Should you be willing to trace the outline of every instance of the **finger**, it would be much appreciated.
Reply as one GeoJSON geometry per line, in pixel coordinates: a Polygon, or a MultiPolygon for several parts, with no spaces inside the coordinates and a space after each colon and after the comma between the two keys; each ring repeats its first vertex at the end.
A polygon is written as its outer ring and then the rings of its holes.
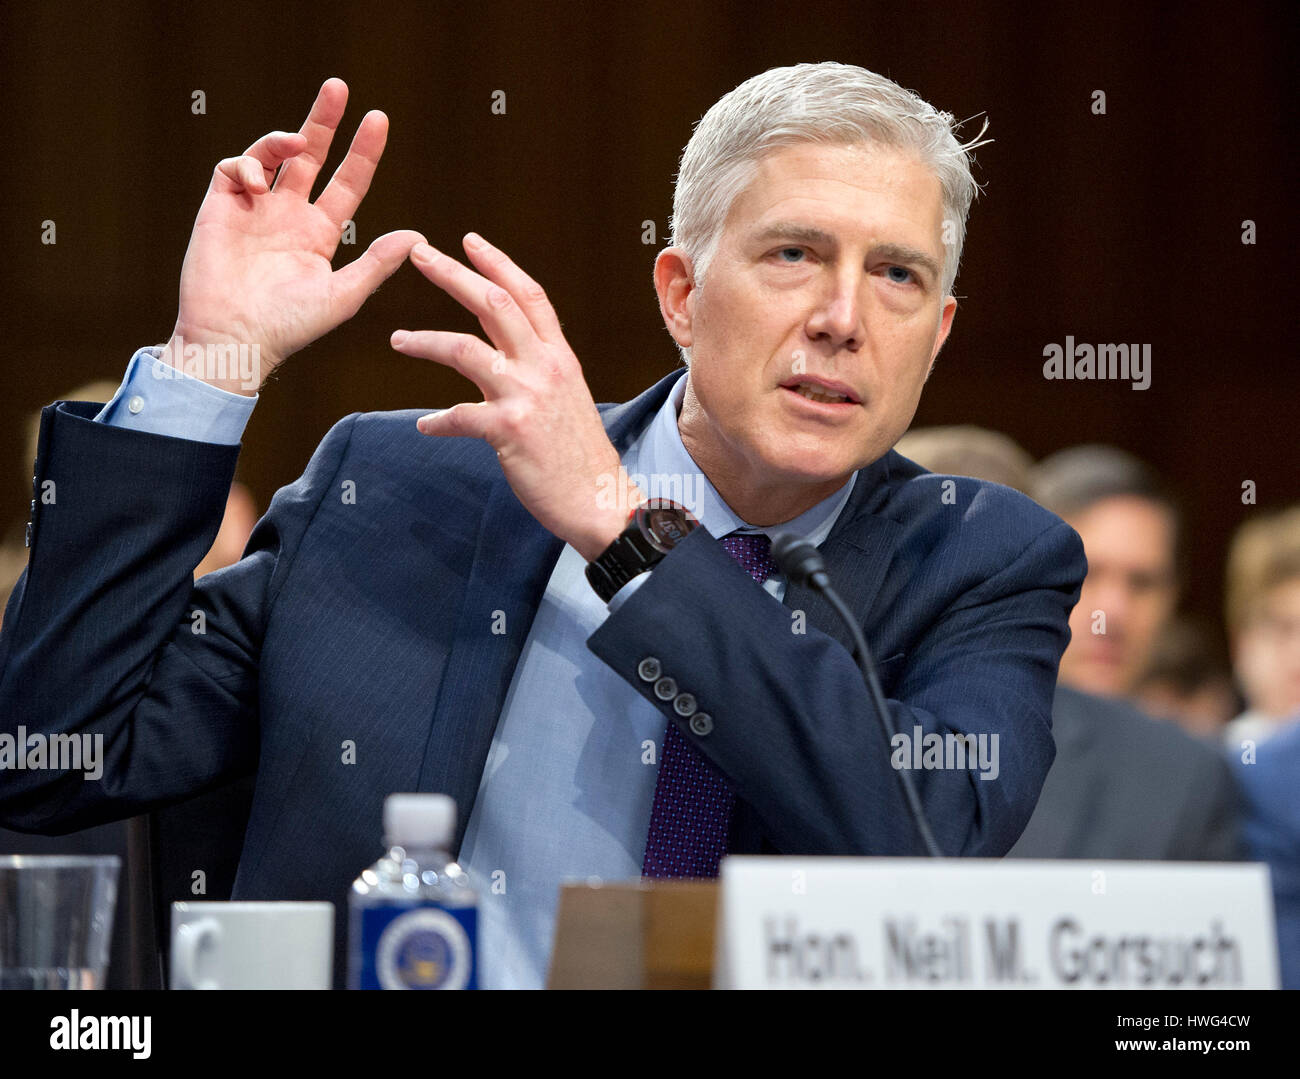
{"type": "Polygon", "coordinates": [[[428,279],[477,316],[481,325],[493,344],[509,355],[517,357],[528,354],[529,346],[536,344],[538,337],[530,322],[507,291],[427,244],[417,244],[411,253],[412,262],[428,279]]]}
{"type": "Polygon", "coordinates": [[[259,160],[250,156],[223,159],[214,169],[213,186],[216,190],[235,193],[247,191],[253,194],[262,194],[269,191],[269,179],[263,166],[259,160]]]}
{"type": "Polygon", "coordinates": [[[507,367],[505,355],[498,349],[494,349],[475,335],[443,331],[413,331],[397,330],[390,339],[391,347],[405,355],[428,359],[452,368],[475,383],[487,399],[495,398],[504,391],[504,377],[507,367]]]}
{"type": "Polygon", "coordinates": [[[286,163],[276,181],[274,189],[308,198],[319,171],[327,156],[334,133],[343,114],[348,94],[346,85],[341,79],[331,78],[323,84],[300,132],[307,140],[302,152],[286,163]]]}
{"type": "Polygon", "coordinates": [[[366,114],[357,130],[346,156],[314,204],[322,210],[341,228],[344,222],[353,218],[357,208],[367,192],[386,143],[388,128],[388,119],[384,113],[375,110],[366,114]]]}
{"type": "Polygon", "coordinates": [[[489,243],[476,233],[466,234],[463,243],[467,254],[485,277],[507,290],[528,319],[537,335],[551,344],[564,343],[563,333],[557,316],[542,286],[523,271],[502,251],[489,243]]]}
{"type": "Polygon", "coordinates": [[[332,304],[341,321],[351,317],[371,294],[405,261],[414,246],[426,241],[420,233],[410,230],[398,230],[378,237],[361,256],[334,272],[331,277],[332,304]]]}
{"type": "Polygon", "coordinates": [[[490,403],[485,402],[475,403],[461,403],[449,409],[426,415],[417,419],[417,428],[424,434],[434,436],[466,437],[487,439],[492,416],[490,403]]]}
{"type": "Polygon", "coordinates": [[[301,153],[306,145],[306,138],[299,133],[276,131],[263,136],[243,152],[245,157],[252,157],[259,161],[265,171],[267,184],[271,183],[277,168],[285,161],[301,153]]]}

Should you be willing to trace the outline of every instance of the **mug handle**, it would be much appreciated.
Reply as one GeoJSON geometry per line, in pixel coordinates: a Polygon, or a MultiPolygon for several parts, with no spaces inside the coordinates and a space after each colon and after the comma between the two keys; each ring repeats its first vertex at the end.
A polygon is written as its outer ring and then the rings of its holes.
{"type": "Polygon", "coordinates": [[[178,927],[174,944],[175,989],[213,990],[222,988],[215,978],[197,979],[197,953],[202,946],[209,942],[218,946],[221,939],[221,926],[215,919],[207,918],[193,923],[185,923],[178,927]]]}

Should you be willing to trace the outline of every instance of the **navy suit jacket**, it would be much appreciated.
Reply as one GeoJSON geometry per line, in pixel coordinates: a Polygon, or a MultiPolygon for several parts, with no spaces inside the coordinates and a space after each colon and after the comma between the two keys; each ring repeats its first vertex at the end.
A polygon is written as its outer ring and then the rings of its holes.
{"type": "MultiPolygon", "coordinates": [[[[239,563],[193,581],[190,574],[216,535],[239,449],[93,424],[98,404],[59,401],[43,410],[33,487],[54,481],[55,500],[35,505],[29,566],[12,593],[0,639],[0,730],[102,733],[106,756],[102,780],[52,771],[0,772],[0,825],[56,835],[176,802],[238,776],[257,773],[254,799],[234,891],[234,899],[331,899],[337,906],[336,972],[342,985],[348,883],[378,855],[383,797],[394,791],[448,792],[459,806],[458,849],[513,670],[562,545],[527,513],[504,480],[493,449],[481,440],[425,438],[413,426],[421,410],[350,415],[333,426],[299,479],[276,493],[239,563]]],[[[1077,535],[1056,517],[1012,490],[972,479],[935,476],[892,451],[864,470],[822,549],[832,580],[861,621],[898,729],[999,734],[999,778],[959,770],[914,772],[937,841],[948,855],[1003,856],[1027,823],[1055,754],[1050,725],[1053,685],[1086,562],[1077,535]]],[[[732,784],[738,797],[730,850],[815,855],[905,855],[921,851],[878,722],[836,616],[818,594],[792,583],[779,604],[702,528],[676,547],[589,640],[589,647],[665,715],[732,784]],[[699,737],[635,672],[648,655],[714,718],[713,732],[699,737]]],[[[681,368],[629,403],[600,407],[610,437],[621,451],[663,403],[681,368]]]]}

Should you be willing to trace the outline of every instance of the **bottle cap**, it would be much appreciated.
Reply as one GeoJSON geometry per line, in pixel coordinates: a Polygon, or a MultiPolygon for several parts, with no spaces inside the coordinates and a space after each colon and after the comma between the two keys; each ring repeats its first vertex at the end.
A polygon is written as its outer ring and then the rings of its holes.
{"type": "Polygon", "coordinates": [[[454,800],[446,794],[401,793],[388,795],[384,804],[384,841],[387,846],[450,848],[456,823],[456,806],[454,800]]]}

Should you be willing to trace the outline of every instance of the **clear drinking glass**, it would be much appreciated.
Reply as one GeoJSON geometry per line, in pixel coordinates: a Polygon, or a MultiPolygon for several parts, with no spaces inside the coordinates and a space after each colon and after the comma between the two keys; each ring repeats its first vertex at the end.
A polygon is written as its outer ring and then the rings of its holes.
{"type": "Polygon", "coordinates": [[[104,986],[121,859],[117,855],[64,856],[0,855],[0,989],[98,989],[104,986]]]}

